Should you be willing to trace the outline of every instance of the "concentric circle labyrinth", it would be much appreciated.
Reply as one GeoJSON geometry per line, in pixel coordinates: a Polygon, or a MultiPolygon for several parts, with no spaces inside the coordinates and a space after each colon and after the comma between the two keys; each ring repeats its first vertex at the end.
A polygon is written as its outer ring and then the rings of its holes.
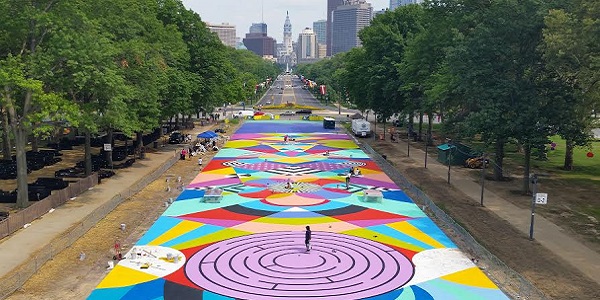
{"type": "Polygon", "coordinates": [[[325,232],[312,232],[312,250],[307,253],[304,243],[304,232],[271,232],[240,237],[213,244],[203,249],[191,257],[186,264],[185,271],[189,279],[203,289],[219,294],[238,299],[264,300],[269,299],[322,299],[341,300],[366,298],[382,294],[400,288],[412,278],[414,271],[411,261],[399,252],[389,247],[369,240],[347,235],[325,232]]]}

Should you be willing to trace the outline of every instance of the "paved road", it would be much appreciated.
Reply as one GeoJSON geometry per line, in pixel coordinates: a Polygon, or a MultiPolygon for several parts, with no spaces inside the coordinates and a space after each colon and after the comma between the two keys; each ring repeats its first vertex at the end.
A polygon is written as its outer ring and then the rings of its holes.
{"type": "Polygon", "coordinates": [[[340,113],[344,115],[349,114],[353,114],[357,111],[348,109],[342,107],[341,112],[336,105],[324,105],[311,94],[308,90],[302,89],[303,84],[300,79],[293,75],[281,75],[276,80],[266,94],[257,104],[260,105],[279,105],[289,103],[293,103],[299,105],[305,105],[315,107],[320,109],[320,112],[315,111],[315,113],[322,114],[331,115],[340,113]]]}

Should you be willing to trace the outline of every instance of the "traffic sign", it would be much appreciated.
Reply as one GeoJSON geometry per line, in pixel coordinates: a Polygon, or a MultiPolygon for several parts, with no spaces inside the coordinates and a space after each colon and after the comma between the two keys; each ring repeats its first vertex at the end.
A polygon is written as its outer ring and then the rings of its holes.
{"type": "Polygon", "coordinates": [[[535,202],[537,204],[547,204],[548,196],[548,194],[546,193],[536,193],[535,202]]]}
{"type": "Polygon", "coordinates": [[[112,146],[109,142],[108,144],[105,144],[103,145],[104,151],[112,151],[112,146]]]}

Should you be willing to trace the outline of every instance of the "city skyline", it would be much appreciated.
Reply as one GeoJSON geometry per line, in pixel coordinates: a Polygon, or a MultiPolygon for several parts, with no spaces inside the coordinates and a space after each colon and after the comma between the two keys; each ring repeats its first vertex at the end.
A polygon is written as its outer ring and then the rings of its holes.
{"type": "MultiPolygon", "coordinates": [[[[288,10],[293,29],[292,34],[294,41],[305,27],[313,28],[313,22],[322,19],[326,19],[327,0],[290,0],[286,1],[272,0],[249,0],[245,1],[233,0],[220,0],[218,5],[210,5],[203,1],[193,0],[184,0],[182,1],[186,8],[191,9],[199,14],[203,21],[215,24],[228,23],[236,26],[238,37],[243,37],[247,33],[252,23],[258,23],[263,21],[263,17],[261,5],[264,1],[264,21],[268,26],[268,34],[279,42],[283,42],[283,29],[287,11],[288,10]]],[[[389,7],[389,0],[366,0],[371,3],[375,10],[380,10],[389,7]]]]}

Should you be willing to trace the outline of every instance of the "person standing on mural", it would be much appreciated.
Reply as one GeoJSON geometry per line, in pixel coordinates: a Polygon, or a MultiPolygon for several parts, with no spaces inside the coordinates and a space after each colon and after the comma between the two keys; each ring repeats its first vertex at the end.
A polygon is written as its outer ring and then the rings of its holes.
{"type": "Polygon", "coordinates": [[[311,230],[309,226],[306,226],[305,239],[306,250],[307,252],[311,250],[311,248],[312,248],[310,243],[311,239],[311,230]]]}

